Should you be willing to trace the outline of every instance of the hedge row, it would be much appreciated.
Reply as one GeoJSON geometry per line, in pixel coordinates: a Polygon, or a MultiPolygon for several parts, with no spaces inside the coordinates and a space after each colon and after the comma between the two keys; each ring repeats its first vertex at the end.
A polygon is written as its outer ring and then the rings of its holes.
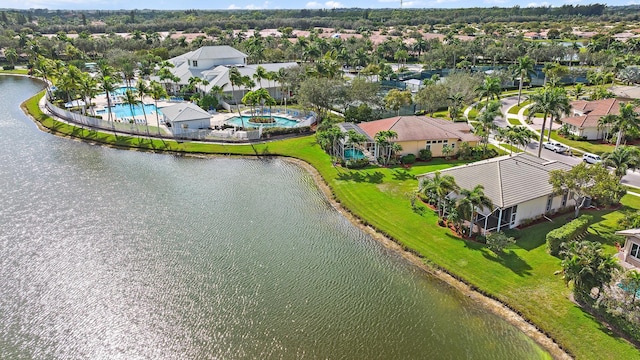
{"type": "Polygon", "coordinates": [[[562,226],[549,232],[546,236],[547,247],[548,251],[551,255],[556,256],[559,254],[561,248],[561,244],[571,242],[580,236],[585,233],[593,217],[589,215],[581,215],[581,216],[562,226]]]}

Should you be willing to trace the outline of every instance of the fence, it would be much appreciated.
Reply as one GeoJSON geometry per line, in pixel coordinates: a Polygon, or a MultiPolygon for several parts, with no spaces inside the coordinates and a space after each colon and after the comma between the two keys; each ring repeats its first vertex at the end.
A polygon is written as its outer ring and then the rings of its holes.
{"type": "MultiPolygon", "coordinates": [[[[137,135],[148,135],[156,137],[180,139],[185,140],[211,141],[220,142],[243,142],[260,139],[262,135],[262,129],[240,131],[236,131],[231,129],[223,130],[199,129],[188,130],[178,134],[168,134],[162,131],[160,127],[154,126],[149,126],[144,123],[139,123],[134,121],[130,122],[107,121],[102,119],[77,113],[60,108],[54,105],[47,99],[45,103],[47,109],[54,115],[73,123],[92,128],[97,129],[137,135]]],[[[273,113],[276,117],[280,113],[295,117],[299,120],[297,127],[312,125],[316,120],[316,115],[313,111],[308,112],[299,110],[276,108],[273,113]]]]}

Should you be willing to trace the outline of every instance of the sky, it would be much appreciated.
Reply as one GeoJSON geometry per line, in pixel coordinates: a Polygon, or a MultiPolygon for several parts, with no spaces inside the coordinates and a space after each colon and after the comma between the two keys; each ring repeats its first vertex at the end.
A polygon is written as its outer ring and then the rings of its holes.
{"type": "MultiPolygon", "coordinates": [[[[220,9],[306,9],[359,8],[400,8],[400,0],[257,0],[228,0],[224,1],[198,0],[192,0],[186,3],[172,0],[54,0],[2,0],[0,7],[5,8],[23,9],[36,8],[85,10],[90,9],[110,10],[127,9],[156,9],[165,10],[188,9],[205,9],[209,10],[220,9]]],[[[640,4],[640,0],[611,0],[607,1],[587,0],[555,0],[551,1],[535,0],[403,0],[403,8],[456,8],[479,7],[512,7],[517,5],[522,7],[541,6],[561,6],[565,4],[580,4],[603,3],[611,6],[622,5],[640,4]]]]}

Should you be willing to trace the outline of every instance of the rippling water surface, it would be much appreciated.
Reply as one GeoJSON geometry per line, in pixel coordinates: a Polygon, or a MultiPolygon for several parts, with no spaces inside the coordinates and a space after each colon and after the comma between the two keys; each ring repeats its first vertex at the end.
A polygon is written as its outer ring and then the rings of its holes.
{"type": "Polygon", "coordinates": [[[441,283],[433,280],[355,228],[330,206],[303,170],[280,160],[193,159],[109,149],[60,138],[38,131],[17,105],[42,87],[29,79],[0,77],[0,332],[0,358],[115,359],[377,358],[382,359],[532,359],[546,356],[538,346],[520,332],[441,283]]]}

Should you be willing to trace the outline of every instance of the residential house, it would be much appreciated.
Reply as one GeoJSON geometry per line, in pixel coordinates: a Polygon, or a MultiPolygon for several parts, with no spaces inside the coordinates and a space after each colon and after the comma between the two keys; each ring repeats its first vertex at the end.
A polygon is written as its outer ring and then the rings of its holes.
{"type": "MultiPolygon", "coordinates": [[[[223,88],[223,98],[229,100],[233,103],[239,102],[247,91],[252,90],[242,86],[232,86],[229,77],[229,70],[234,67],[238,69],[242,76],[247,76],[256,82],[255,89],[264,88],[268,90],[271,96],[277,99],[281,99],[285,93],[277,81],[264,79],[257,81],[253,77],[260,65],[268,72],[277,72],[282,68],[297,66],[296,62],[282,63],[247,64],[247,55],[229,46],[205,46],[198,49],[167,60],[175,66],[169,69],[173,75],[177,76],[180,80],[175,84],[179,89],[187,85],[192,77],[200,78],[206,80],[207,84],[200,84],[196,86],[198,91],[205,93],[209,92],[215,85],[223,88]]],[[[160,81],[158,77],[154,79],[160,81]]]]}
{"type": "Polygon", "coordinates": [[[211,125],[211,114],[192,103],[185,102],[162,108],[162,113],[164,118],[164,122],[174,135],[182,135],[201,129],[208,129],[211,125]]]}
{"type": "MultiPolygon", "coordinates": [[[[483,185],[485,194],[491,201],[494,207],[480,209],[476,223],[486,231],[498,231],[513,228],[529,220],[552,214],[566,208],[574,206],[575,202],[570,193],[554,194],[552,186],[549,182],[551,170],[570,170],[572,166],[556,161],[549,161],[524,152],[511,156],[504,156],[481,161],[447,169],[440,170],[441,175],[452,175],[459,187],[470,190],[479,185],[483,185]]],[[[433,176],[433,172],[417,176],[421,180],[433,176]]]]}
{"type": "Polygon", "coordinates": [[[443,147],[448,145],[455,153],[462,143],[466,142],[471,146],[476,146],[481,139],[472,133],[471,129],[467,123],[455,122],[423,116],[399,116],[390,118],[356,124],[353,124],[354,130],[366,135],[371,145],[370,150],[375,158],[382,156],[383,152],[375,142],[375,135],[381,131],[393,131],[397,134],[397,138],[389,139],[403,147],[398,155],[417,154],[423,149],[429,149],[434,157],[444,157],[443,147]]]}
{"type": "Polygon", "coordinates": [[[572,115],[561,119],[560,121],[568,126],[569,132],[575,135],[586,138],[588,140],[596,140],[603,139],[611,128],[599,126],[599,122],[602,117],[611,114],[618,115],[620,107],[621,100],[613,98],[592,101],[580,100],[571,102],[572,111],[572,115]]]}
{"type": "Polygon", "coordinates": [[[637,268],[640,268],[640,229],[627,229],[629,230],[617,231],[615,235],[620,235],[625,236],[625,243],[620,252],[619,257],[623,264],[624,265],[630,265],[637,268]]]}

